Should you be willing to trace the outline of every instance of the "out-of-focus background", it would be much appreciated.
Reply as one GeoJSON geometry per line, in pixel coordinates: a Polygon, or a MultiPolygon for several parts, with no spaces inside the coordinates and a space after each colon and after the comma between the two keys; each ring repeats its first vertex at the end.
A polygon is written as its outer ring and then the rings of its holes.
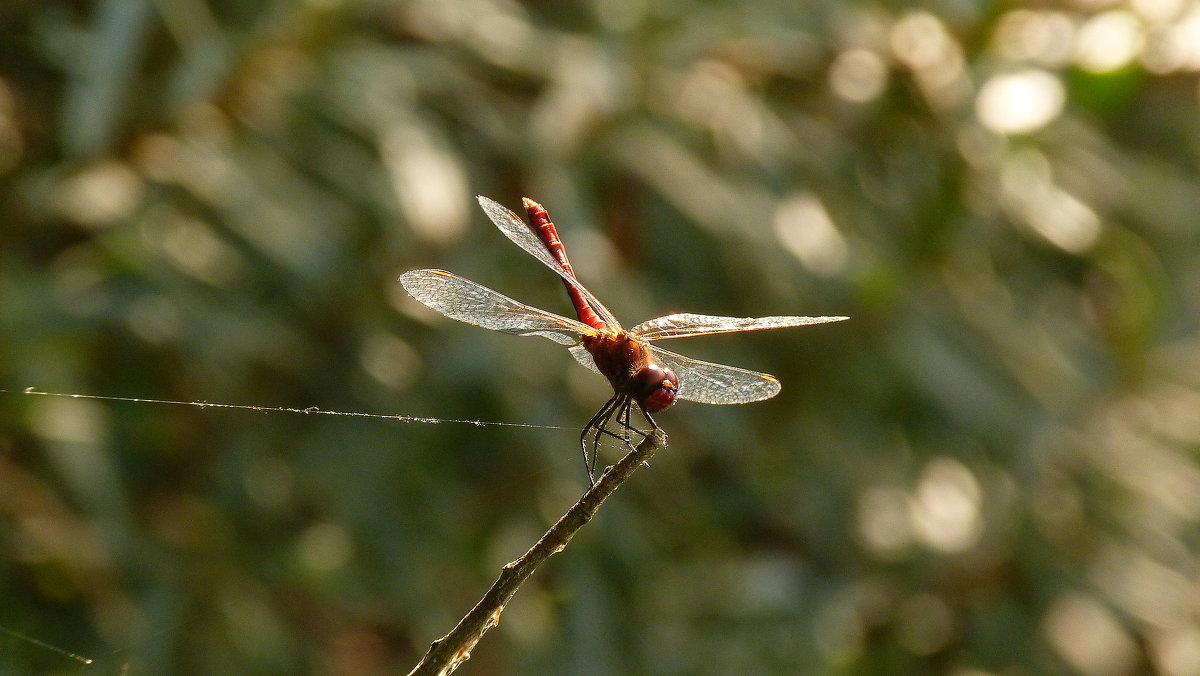
{"type": "Polygon", "coordinates": [[[660,415],[672,444],[618,493],[570,546],[534,575],[460,674],[1200,674],[1200,1],[1153,0],[1016,3],[927,2],[919,10],[869,2],[595,0],[591,2],[399,1],[9,0],[0,9],[0,389],[0,672],[78,674],[379,674],[403,672],[585,488],[577,430],[608,395],[606,384],[549,341],[500,335],[439,317],[409,300],[395,280],[406,269],[440,266],[545,309],[570,310],[556,276],[504,239],[475,206],[477,192],[518,209],[522,195],[544,202],[559,226],[580,276],[628,325],[673,310],[735,315],[850,314],[843,324],[674,342],[671,350],[776,374],[785,385],[778,398],[747,406],[680,405],[660,415]],[[412,415],[551,426],[540,428],[432,424],[25,395],[24,390],[412,415]]]}

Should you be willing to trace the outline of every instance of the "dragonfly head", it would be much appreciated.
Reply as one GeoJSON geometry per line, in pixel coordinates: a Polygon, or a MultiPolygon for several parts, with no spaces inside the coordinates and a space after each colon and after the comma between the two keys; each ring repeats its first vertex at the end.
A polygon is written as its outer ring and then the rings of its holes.
{"type": "Polygon", "coordinates": [[[642,410],[648,413],[654,413],[662,410],[673,404],[677,396],[679,382],[675,373],[670,369],[654,364],[649,364],[635,373],[630,380],[628,387],[629,392],[642,410]]]}

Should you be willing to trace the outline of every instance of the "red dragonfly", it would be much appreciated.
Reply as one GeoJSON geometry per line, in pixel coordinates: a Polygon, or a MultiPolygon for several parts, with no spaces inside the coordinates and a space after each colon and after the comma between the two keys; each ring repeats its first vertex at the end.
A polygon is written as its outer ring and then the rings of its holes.
{"type": "Polygon", "coordinates": [[[624,330],[611,312],[577,280],[555,227],[543,206],[527,198],[522,200],[532,223],[528,225],[501,204],[479,195],[480,206],[502,233],[561,277],[577,313],[578,321],[527,305],[444,270],[428,269],[408,271],[398,278],[406,291],[418,301],[452,319],[509,334],[541,336],[566,346],[577,361],[607,378],[615,393],[587,423],[580,438],[587,473],[593,482],[599,439],[606,434],[632,447],[631,431],[644,437],[661,430],[650,415],[666,408],[678,399],[711,404],[747,403],[774,397],[782,388],[778,380],[771,375],[689,358],[652,345],[651,341],[702,335],[810,325],[846,320],[840,316],[807,317],[789,316],[742,318],[685,313],[662,316],[624,330]],[[631,408],[634,403],[653,429],[645,433],[630,424],[631,408]],[[608,429],[615,416],[618,431],[608,429]]]}

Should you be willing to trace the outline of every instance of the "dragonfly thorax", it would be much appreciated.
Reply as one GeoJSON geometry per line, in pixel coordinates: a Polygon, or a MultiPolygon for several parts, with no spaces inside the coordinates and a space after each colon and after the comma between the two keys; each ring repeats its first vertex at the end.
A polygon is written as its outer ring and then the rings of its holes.
{"type": "Polygon", "coordinates": [[[618,333],[599,333],[583,337],[583,345],[591,355],[598,369],[608,380],[617,393],[631,397],[646,412],[653,413],[669,407],[676,399],[679,382],[675,373],[670,369],[655,363],[648,343],[624,332],[618,333]]]}

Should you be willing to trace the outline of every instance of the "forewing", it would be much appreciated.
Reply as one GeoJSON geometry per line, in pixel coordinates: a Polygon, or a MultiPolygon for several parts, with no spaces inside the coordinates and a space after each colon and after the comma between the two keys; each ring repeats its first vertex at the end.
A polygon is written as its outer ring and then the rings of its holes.
{"type": "Polygon", "coordinates": [[[450,318],[500,332],[518,335],[534,335],[544,337],[564,345],[577,345],[582,335],[595,333],[595,330],[577,321],[524,304],[476,283],[442,270],[424,269],[406,272],[398,278],[406,291],[418,301],[450,318]]]}
{"type": "Polygon", "coordinates": [[[753,402],[773,397],[780,391],[781,384],[774,376],[739,368],[692,359],[651,345],[650,349],[658,363],[673,370],[679,379],[679,390],[677,395],[679,399],[710,404],[733,404],[753,402]]]}
{"type": "Polygon", "coordinates": [[[577,288],[599,316],[613,330],[620,331],[621,327],[611,312],[590,293],[585,287],[552,256],[538,236],[531,227],[509,209],[485,196],[477,195],[478,202],[489,218],[505,236],[577,288]]]}
{"type": "Polygon", "coordinates": [[[630,332],[645,340],[657,340],[723,333],[804,326],[841,321],[849,318],[842,316],[825,316],[815,317],[793,316],[773,316],[753,318],[743,318],[682,313],[664,316],[641,323],[631,329],[630,332]]]}

